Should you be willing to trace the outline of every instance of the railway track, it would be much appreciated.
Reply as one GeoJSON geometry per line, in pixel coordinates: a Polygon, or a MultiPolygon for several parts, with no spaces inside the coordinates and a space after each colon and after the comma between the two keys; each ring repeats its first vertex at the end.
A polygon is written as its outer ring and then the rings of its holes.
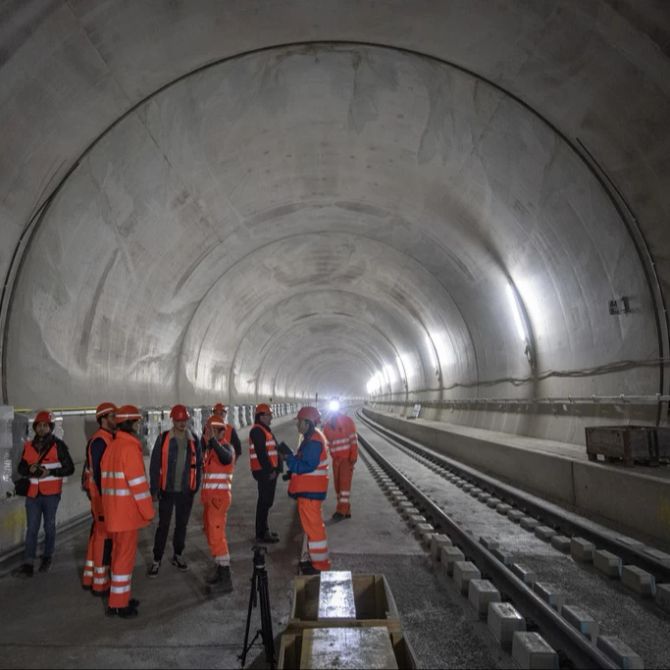
{"type": "MultiPolygon", "coordinates": [[[[597,525],[441,455],[412,441],[396,435],[359,413],[358,422],[367,429],[359,437],[369,466],[387,492],[401,491],[433,526],[436,533],[445,533],[469,561],[477,565],[482,577],[494,583],[505,601],[510,601],[525,618],[528,630],[537,630],[559,655],[561,667],[636,667],[648,649],[636,649],[638,657],[631,648],[639,645],[628,636],[627,644],[610,635],[599,636],[591,629],[589,638],[566,617],[573,604],[564,609],[548,600],[539,587],[543,567],[561,564],[561,580],[575,585],[567,588],[569,593],[585,594],[584,581],[590,581],[598,595],[615,602],[632,598],[632,593],[624,592],[620,583],[606,580],[589,567],[582,567],[548,544],[537,577],[532,570],[524,570],[509,547],[509,538],[523,537],[521,543],[539,542],[532,530],[540,524],[565,535],[565,539],[576,536],[588,539],[597,547],[615,551],[628,563],[639,565],[662,581],[668,581],[669,570],[666,565],[612,537],[611,533],[599,533],[597,525]],[[474,513],[465,522],[457,516],[460,508],[472,509],[473,504],[485,507],[489,518],[486,535],[480,535],[474,513]],[[524,519],[539,519],[528,525],[529,536],[506,515],[516,509],[524,519]],[[492,512],[499,524],[490,522],[492,512]],[[555,561],[550,552],[556,552],[555,561]]],[[[628,619],[649,619],[652,623],[644,622],[647,627],[661,631],[659,645],[666,646],[670,618],[653,603],[637,598],[640,612],[633,612],[628,619]]],[[[667,667],[670,653],[661,649],[650,653],[653,666],[667,667]]],[[[620,621],[598,621],[605,632],[620,633],[620,621]]],[[[601,614],[607,619],[606,606],[601,614]]]]}

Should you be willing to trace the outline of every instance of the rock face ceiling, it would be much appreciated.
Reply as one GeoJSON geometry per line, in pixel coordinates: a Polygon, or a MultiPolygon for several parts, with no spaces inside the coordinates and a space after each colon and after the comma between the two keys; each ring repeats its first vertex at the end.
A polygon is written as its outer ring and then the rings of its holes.
{"type": "MultiPolygon", "coordinates": [[[[667,355],[667,323],[662,301],[670,282],[668,243],[670,76],[667,10],[661,5],[598,2],[354,3],[344,13],[341,3],[271,3],[18,3],[9,7],[2,28],[8,48],[0,68],[3,243],[0,270],[8,275],[2,305],[3,396],[13,405],[88,405],[102,393],[140,403],[203,402],[223,396],[235,401],[336,395],[404,402],[497,398],[533,399],[668,393],[661,358],[667,355]]],[[[481,412],[459,414],[459,421],[549,436],[557,430],[553,416],[510,417],[481,412]]],[[[642,419],[655,420],[656,405],[636,409],[642,419]]]]}

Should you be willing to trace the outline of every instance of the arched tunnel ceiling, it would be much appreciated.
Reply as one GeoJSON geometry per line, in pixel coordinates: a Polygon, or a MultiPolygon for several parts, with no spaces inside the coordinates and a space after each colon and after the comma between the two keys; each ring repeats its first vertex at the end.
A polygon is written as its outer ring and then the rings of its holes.
{"type": "MultiPolygon", "coordinates": [[[[364,395],[367,378],[386,369],[384,387],[399,392],[531,374],[510,308],[508,285],[514,285],[524,308],[537,366],[542,370],[591,367],[622,359],[649,359],[659,355],[652,301],[631,237],[600,182],[559,134],[521,103],[468,71],[406,50],[352,43],[315,43],[269,48],[219,62],[165,87],[122,119],[85,152],[40,220],[17,279],[7,332],[6,385],[13,403],[53,402],[67,374],[66,402],[84,403],[95,385],[140,402],[198,401],[224,393],[233,399],[310,395],[316,390],[347,395],[364,395]],[[637,318],[612,322],[601,318],[609,298],[634,295],[637,318]]],[[[202,64],[241,48],[266,47],[271,30],[239,34],[240,21],[269,21],[276,6],[253,18],[229,3],[200,3],[197,11],[174,12],[165,5],[153,18],[159,38],[134,71],[124,65],[139,47],[137,4],[111,19],[106,2],[90,13],[82,3],[54,4],[42,21],[63,31],[51,35],[51,51],[64,58],[62,39],[68,34],[69,59],[87,61],[77,48],[82,30],[101,59],[81,79],[98,79],[97,93],[80,98],[100,105],[91,118],[58,140],[59,117],[44,129],[36,111],[37,138],[51,140],[38,154],[62,153],[66,160],[52,164],[52,178],[67,170],[92,138],[136,100],[202,64]],[[195,40],[195,26],[206,35],[205,16],[232,38],[228,41],[195,40]],[[155,51],[172,55],[152,72],[155,51]]],[[[571,44],[564,27],[579,24],[608,54],[624,17],[602,2],[595,17],[567,2],[530,8],[514,3],[482,3],[478,16],[502,32],[521,27],[518,45],[485,57],[472,43],[460,46],[467,67],[504,84],[514,79],[513,92],[539,86],[538,60],[543,62],[544,94],[554,89],[547,63],[556,31],[571,44]],[[542,55],[520,57],[535,38],[533,28],[550,37],[542,55]],[[595,20],[610,17],[609,33],[595,20]]],[[[29,217],[28,193],[40,200],[30,142],[2,187],[18,186],[3,202],[17,233],[29,217]]],[[[306,34],[338,39],[362,36],[403,47],[417,46],[393,32],[404,11],[401,4],[389,3],[398,13],[387,26],[322,20],[306,34]]],[[[458,3],[416,4],[413,24],[438,54],[437,35],[427,24],[442,17],[447,34],[470,15],[458,3]]],[[[647,372],[587,381],[589,393],[623,386],[631,392],[657,392],[659,381],[647,372]]],[[[579,135],[606,133],[611,120],[587,81],[591,45],[580,50],[580,76],[591,97],[577,100],[603,123],[579,135]]],[[[656,150],[667,145],[667,129],[649,108],[646,122],[664,130],[655,149],[644,153],[636,183],[653,174],[657,185],[668,176],[655,163],[656,150]]],[[[568,131],[574,111],[534,92],[546,117],[568,131]]],[[[668,103],[657,72],[648,71],[646,96],[668,103]]],[[[295,31],[287,14],[272,33],[273,42],[290,41],[295,31]]],[[[650,244],[663,248],[668,233],[649,227],[650,244]]],[[[559,79],[568,57],[555,48],[554,76],[559,79]]],[[[283,3],[284,7],[307,17],[313,9],[302,3],[283,3]]],[[[20,47],[0,74],[7,78],[23,55],[20,47]]],[[[660,191],[646,207],[663,211],[666,195],[660,191]]],[[[34,47],[44,36],[38,25],[29,44],[34,47]]],[[[611,94],[600,81],[601,103],[611,94]]],[[[621,151],[619,137],[606,151],[621,151]]],[[[18,98],[3,113],[15,114],[18,98]]],[[[560,393],[562,381],[546,388],[560,393]]]]}

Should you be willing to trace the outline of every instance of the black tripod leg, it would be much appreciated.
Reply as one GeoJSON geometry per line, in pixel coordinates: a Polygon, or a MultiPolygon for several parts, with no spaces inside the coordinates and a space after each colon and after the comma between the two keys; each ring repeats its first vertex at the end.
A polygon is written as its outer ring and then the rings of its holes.
{"type": "Polygon", "coordinates": [[[263,573],[259,579],[259,590],[261,617],[261,624],[262,636],[265,650],[266,660],[271,665],[271,669],[275,667],[275,659],[274,638],[272,624],[267,574],[263,573]]]}
{"type": "Polygon", "coordinates": [[[241,656],[241,662],[243,668],[244,666],[248,649],[248,642],[252,609],[255,605],[256,601],[257,575],[255,569],[251,581],[251,587],[245,633],[243,650],[241,656]]]}

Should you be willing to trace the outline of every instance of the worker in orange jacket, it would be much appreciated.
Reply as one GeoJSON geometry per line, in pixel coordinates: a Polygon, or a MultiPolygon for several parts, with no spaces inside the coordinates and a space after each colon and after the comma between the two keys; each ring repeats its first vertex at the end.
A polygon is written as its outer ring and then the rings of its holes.
{"type": "Polygon", "coordinates": [[[235,451],[231,444],[232,426],[215,414],[208,419],[206,428],[211,436],[204,452],[201,495],[204,511],[203,515],[205,531],[210,550],[215,563],[213,574],[205,580],[211,587],[224,592],[233,591],[230,569],[230,557],[226,534],[227,515],[232,501],[232,485],[235,462],[235,451]]]}
{"type": "Polygon", "coordinates": [[[116,406],[109,402],[103,402],[96,409],[96,418],[99,428],[91,437],[86,447],[85,460],[82,476],[82,487],[86,492],[91,505],[92,522],[82,580],[83,588],[90,589],[93,595],[102,596],[109,590],[109,567],[111,559],[111,538],[106,528],[101,495],[101,460],[107,448],[114,438],[116,427],[116,406]]]}
{"type": "Polygon", "coordinates": [[[123,618],[137,617],[139,601],[131,598],[131,584],[137,546],[138,530],[148,525],[155,515],[143,460],[141,443],[138,437],[141,415],[137,407],[125,404],[116,411],[117,431],[114,439],[105,451],[101,461],[102,491],[102,502],[107,530],[112,539],[111,576],[110,594],[106,614],[110,616],[118,615],[123,618]]]}
{"type": "MultiPolygon", "coordinates": [[[[227,424],[226,420],[228,409],[225,405],[219,402],[215,404],[212,410],[212,416],[215,416],[223,421],[229,428],[226,430],[230,430],[230,436],[227,441],[233,448],[235,452],[235,462],[241,455],[241,442],[233,424],[227,424]]],[[[210,440],[213,435],[208,421],[205,426],[201,440],[203,452],[208,446],[210,440]]]]}
{"type": "Polygon", "coordinates": [[[358,446],[356,428],[353,419],[336,409],[330,414],[323,427],[323,433],[327,439],[333,467],[333,482],[337,497],[337,506],[332,518],[336,520],[347,519],[351,517],[350,499],[351,495],[351,487],[354,467],[358,457],[358,446]]]}
{"type": "Polygon", "coordinates": [[[307,406],[301,408],[296,416],[298,430],[303,438],[296,454],[283,442],[277,445],[291,474],[288,489],[289,496],[297,500],[299,516],[303,530],[306,536],[309,561],[301,561],[300,565],[302,573],[308,575],[317,574],[321,571],[330,569],[330,565],[326,532],[322,516],[322,504],[326,497],[328,486],[328,455],[325,437],[316,427],[320,420],[319,411],[314,407],[307,406]]]}

